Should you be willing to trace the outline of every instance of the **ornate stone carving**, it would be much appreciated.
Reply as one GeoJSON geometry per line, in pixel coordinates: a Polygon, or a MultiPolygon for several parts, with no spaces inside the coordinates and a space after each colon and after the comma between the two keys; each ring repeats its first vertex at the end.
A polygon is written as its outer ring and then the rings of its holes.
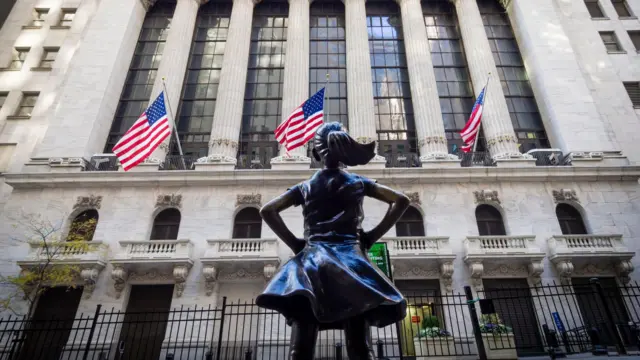
{"type": "Polygon", "coordinates": [[[237,194],[236,206],[245,205],[255,205],[260,206],[262,205],[261,198],[261,194],[237,194]]]}
{"type": "Polygon", "coordinates": [[[277,269],[275,265],[271,264],[266,264],[263,269],[263,273],[266,280],[269,280],[274,276],[277,269]]]}
{"type": "Polygon", "coordinates": [[[574,275],[589,276],[593,275],[594,276],[600,276],[614,273],[614,270],[612,267],[602,264],[593,263],[589,263],[582,266],[575,267],[572,273],[574,275]]]}
{"type": "Polygon", "coordinates": [[[119,299],[123,290],[124,290],[125,284],[127,280],[127,272],[123,267],[117,266],[112,269],[111,276],[114,282],[114,288],[116,292],[116,299],[119,299]]]}
{"type": "Polygon", "coordinates": [[[142,273],[131,272],[128,277],[129,280],[136,281],[170,281],[173,279],[171,275],[166,273],[160,272],[154,269],[149,270],[149,271],[142,273]]]}
{"type": "Polygon", "coordinates": [[[99,270],[95,268],[86,268],[82,269],[80,275],[84,283],[84,290],[83,295],[85,299],[89,299],[91,296],[95,288],[95,285],[99,275],[99,270]]]}
{"type": "Polygon", "coordinates": [[[541,274],[542,274],[544,270],[544,266],[542,262],[543,261],[533,261],[528,264],[528,271],[531,281],[534,286],[540,286],[542,282],[541,281],[541,274]]]}
{"type": "Polygon", "coordinates": [[[412,204],[417,205],[421,205],[421,201],[420,196],[418,192],[404,192],[404,193],[409,199],[412,204]]]}
{"type": "Polygon", "coordinates": [[[579,200],[577,196],[576,191],[572,189],[560,189],[558,190],[553,190],[552,193],[554,200],[555,203],[558,203],[566,201],[570,201],[579,202],[579,200]]]}
{"type": "Polygon", "coordinates": [[[602,160],[604,155],[602,152],[571,152],[569,156],[570,160],[577,159],[583,160],[581,159],[590,160],[602,160]]]}
{"type": "Polygon", "coordinates": [[[504,135],[499,135],[492,138],[487,139],[487,142],[486,142],[489,147],[491,147],[499,143],[511,143],[515,144],[518,142],[515,136],[511,134],[502,134],[504,135]]]}
{"type": "Polygon", "coordinates": [[[421,162],[426,161],[459,161],[460,159],[457,155],[444,152],[431,152],[421,156],[420,159],[421,162]]]}
{"type": "Polygon", "coordinates": [[[183,195],[175,194],[167,194],[165,195],[158,195],[156,203],[156,207],[172,207],[181,208],[182,196],[183,195]]]}
{"type": "Polygon", "coordinates": [[[189,267],[182,265],[184,266],[175,266],[173,270],[173,277],[175,281],[176,293],[176,297],[181,297],[183,294],[185,288],[186,282],[187,277],[189,272],[189,267]]]}
{"type": "Polygon", "coordinates": [[[426,137],[423,137],[425,138],[419,140],[419,147],[422,147],[429,144],[442,144],[446,145],[447,141],[446,137],[442,136],[430,136],[426,137]]]}
{"type": "Polygon", "coordinates": [[[75,204],[74,205],[74,209],[77,208],[89,208],[100,209],[101,206],[102,196],[88,195],[90,196],[78,196],[75,204]]]}
{"type": "Polygon", "coordinates": [[[216,284],[217,278],[218,277],[217,270],[215,267],[211,266],[204,266],[202,272],[205,279],[206,296],[210,296],[213,292],[216,284]]]}
{"type": "Polygon", "coordinates": [[[210,149],[211,148],[216,145],[220,146],[223,145],[227,147],[231,147],[233,149],[237,149],[238,147],[238,142],[233,140],[221,138],[214,138],[210,140],[208,144],[210,149]]]}
{"type": "Polygon", "coordinates": [[[439,273],[439,269],[435,268],[426,268],[415,266],[409,269],[399,269],[397,273],[396,273],[398,278],[410,279],[420,278],[418,279],[427,278],[438,278],[440,274],[439,273]]]}
{"type": "Polygon", "coordinates": [[[86,163],[84,159],[82,158],[73,157],[67,158],[53,157],[48,159],[48,162],[50,166],[80,166],[84,168],[86,163]]]}
{"type": "Polygon", "coordinates": [[[622,260],[617,263],[615,268],[616,272],[622,283],[626,285],[630,282],[630,279],[629,274],[634,271],[634,266],[631,261],[627,260],[622,260]]]}
{"type": "Polygon", "coordinates": [[[484,266],[484,271],[483,276],[500,277],[513,277],[518,276],[522,277],[527,275],[527,266],[520,264],[516,265],[508,264],[500,264],[496,266],[484,266]]]}
{"type": "Polygon", "coordinates": [[[482,190],[480,191],[475,191],[473,192],[475,199],[475,203],[477,204],[484,203],[495,204],[499,204],[501,203],[498,195],[498,192],[494,190],[482,190]]]}
{"type": "Polygon", "coordinates": [[[483,286],[482,279],[484,272],[484,267],[482,262],[472,262],[468,264],[468,268],[470,273],[471,283],[473,287],[477,290],[482,290],[483,286]]]}
{"type": "Polygon", "coordinates": [[[217,154],[216,155],[212,155],[205,157],[198,158],[197,163],[202,163],[200,164],[209,163],[232,164],[235,165],[237,164],[237,159],[233,157],[217,154]]]}
{"type": "Polygon", "coordinates": [[[574,271],[574,267],[573,263],[569,260],[563,260],[556,263],[555,264],[556,269],[561,282],[564,285],[571,285],[571,277],[574,271]]]}
{"type": "Polygon", "coordinates": [[[221,280],[234,280],[249,279],[253,280],[254,279],[258,279],[264,276],[264,270],[257,272],[247,270],[243,268],[241,268],[234,272],[221,272],[218,277],[221,280]]]}
{"type": "Polygon", "coordinates": [[[446,292],[448,292],[448,293],[453,291],[452,282],[452,276],[454,271],[454,267],[452,262],[444,262],[440,264],[440,275],[441,279],[440,279],[444,287],[446,292]]]}

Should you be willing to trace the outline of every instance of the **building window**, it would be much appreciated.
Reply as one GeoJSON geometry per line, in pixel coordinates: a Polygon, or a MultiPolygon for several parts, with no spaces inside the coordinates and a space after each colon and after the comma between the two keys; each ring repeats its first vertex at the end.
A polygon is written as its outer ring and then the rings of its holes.
{"type": "Polygon", "coordinates": [[[91,241],[93,238],[99,217],[98,211],[94,209],[90,209],[83,212],[76,216],[71,224],[67,238],[67,241],[91,241]]]}
{"type": "Polygon", "coordinates": [[[626,0],[612,0],[612,3],[616,12],[620,19],[621,18],[626,18],[633,17],[633,15],[628,5],[626,0]]]}
{"type": "Polygon", "coordinates": [[[348,127],[347,88],[346,65],[346,45],[344,13],[345,9],[343,3],[339,1],[318,2],[312,2],[310,10],[310,85],[309,94],[312,95],[325,86],[327,73],[329,76],[329,84],[326,90],[327,101],[325,105],[330,121],[338,121],[348,127]]]}
{"type": "Polygon", "coordinates": [[[245,239],[243,238],[257,239],[261,237],[262,219],[257,208],[246,208],[237,213],[235,218],[232,237],[235,239],[245,239]]]}
{"type": "Polygon", "coordinates": [[[180,211],[174,208],[170,208],[162,211],[155,217],[152,228],[150,240],[176,240],[178,236],[178,232],[181,219],[180,211]]]}
{"type": "Polygon", "coordinates": [[[51,69],[59,51],[59,48],[45,48],[43,54],[39,67],[45,69],[51,69]]]}
{"type": "Polygon", "coordinates": [[[497,0],[478,0],[478,3],[489,42],[492,50],[498,73],[509,110],[513,126],[519,143],[520,151],[524,153],[530,150],[538,148],[549,148],[550,146],[539,111],[517,43],[506,12],[497,0]]]}
{"type": "Polygon", "coordinates": [[[593,18],[605,18],[605,15],[601,7],[600,8],[599,0],[585,0],[585,4],[592,19],[593,18]]]}
{"type": "Polygon", "coordinates": [[[398,5],[390,0],[385,2],[367,2],[366,6],[368,31],[374,95],[374,108],[376,120],[376,127],[379,143],[378,152],[393,160],[411,154],[417,154],[417,143],[415,137],[415,127],[409,79],[403,37],[401,16],[398,5]]]}
{"type": "Polygon", "coordinates": [[[8,69],[14,70],[18,70],[22,69],[23,66],[27,56],[30,50],[30,48],[15,48],[13,52],[12,59],[8,69]]]}
{"type": "Polygon", "coordinates": [[[637,52],[640,51],[640,31],[636,31],[638,30],[634,31],[628,31],[628,34],[637,52]]]}
{"type": "Polygon", "coordinates": [[[475,101],[461,37],[458,27],[458,21],[454,5],[450,2],[429,0],[422,2],[423,13],[428,37],[437,85],[441,109],[450,153],[458,153],[463,143],[459,133],[463,128],[470,114],[475,101]]]}
{"type": "Polygon", "coordinates": [[[563,235],[580,234],[587,234],[586,228],[581,215],[579,211],[575,208],[567,204],[559,204],[556,208],[556,213],[563,235]]]}
{"type": "Polygon", "coordinates": [[[18,117],[31,117],[34,108],[40,93],[28,93],[24,92],[18,108],[14,115],[18,117]]]}
{"type": "Polygon", "coordinates": [[[11,163],[11,161],[16,145],[14,144],[0,144],[0,173],[5,172],[8,170],[11,163]]]}
{"type": "Polygon", "coordinates": [[[415,236],[413,237],[421,236],[425,236],[425,231],[423,219],[422,215],[417,209],[413,207],[409,207],[398,222],[396,224],[396,235],[400,237],[415,236]]]}
{"type": "Polygon", "coordinates": [[[158,2],[147,12],[128,73],[107,141],[104,152],[111,153],[113,147],[124,133],[133,125],[149,104],[151,93],[157,74],[158,67],[163,53],[168,30],[175,7],[175,3],[167,2],[158,2]]]}
{"type": "MultiPolygon", "coordinates": [[[[177,128],[184,154],[199,157],[207,156],[216,101],[231,12],[232,3],[218,2],[208,2],[199,9],[196,27],[181,102],[179,106],[177,128]]],[[[174,140],[171,148],[172,154],[178,154],[178,150],[174,140]]]]}
{"type": "Polygon", "coordinates": [[[278,146],[274,132],[282,117],[282,87],[284,74],[285,54],[288,18],[288,2],[262,2],[256,6],[253,17],[251,41],[242,120],[242,130],[240,136],[240,149],[238,166],[242,168],[270,168],[270,159],[278,155],[278,146]]]}
{"type": "Polygon", "coordinates": [[[33,19],[31,22],[29,26],[31,27],[35,27],[39,28],[43,26],[45,22],[49,9],[34,9],[33,14],[33,19]]]}
{"type": "Polygon", "coordinates": [[[640,108],[640,83],[638,82],[629,82],[627,83],[623,83],[624,86],[631,100],[634,107],[636,108],[640,108]]]}
{"type": "Polygon", "coordinates": [[[75,17],[76,13],[76,9],[63,9],[59,20],[58,26],[63,27],[70,27],[75,17]]]}
{"type": "Polygon", "coordinates": [[[506,233],[503,221],[502,216],[499,211],[494,207],[489,205],[483,204],[477,207],[475,212],[478,229],[480,236],[502,236],[506,235],[506,233]]]}
{"type": "Polygon", "coordinates": [[[621,52],[623,50],[622,49],[618,41],[617,37],[613,31],[607,31],[605,32],[601,32],[599,33],[606,48],[609,53],[621,52]]]}
{"type": "Polygon", "coordinates": [[[0,92],[0,109],[2,109],[7,99],[9,93],[7,92],[0,92]]]}

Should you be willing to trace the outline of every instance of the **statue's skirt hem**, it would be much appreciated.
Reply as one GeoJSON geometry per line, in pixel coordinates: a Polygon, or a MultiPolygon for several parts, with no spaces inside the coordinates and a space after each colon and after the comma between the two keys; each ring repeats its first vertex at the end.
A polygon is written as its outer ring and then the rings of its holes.
{"type": "Polygon", "coordinates": [[[289,325],[294,321],[317,323],[321,330],[332,329],[343,329],[345,321],[355,317],[362,317],[372,326],[382,327],[390,325],[403,319],[406,314],[406,301],[390,280],[365,258],[356,241],[349,241],[337,243],[312,241],[308,243],[305,249],[280,268],[261,295],[256,298],[256,304],[263,308],[275,310],[286,318],[289,325]]]}

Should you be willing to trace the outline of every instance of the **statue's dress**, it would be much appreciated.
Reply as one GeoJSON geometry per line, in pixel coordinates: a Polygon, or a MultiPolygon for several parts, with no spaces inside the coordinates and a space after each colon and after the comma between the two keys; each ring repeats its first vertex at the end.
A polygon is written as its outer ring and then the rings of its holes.
{"type": "Polygon", "coordinates": [[[295,205],[303,205],[306,246],[303,250],[281,267],[256,301],[258,306],[275,310],[286,317],[289,324],[294,320],[319,323],[320,329],[342,329],[345,320],[361,315],[373,326],[383,327],[404,319],[406,312],[406,301],[386,276],[371,263],[359,245],[359,235],[362,230],[363,210],[362,206],[365,195],[370,194],[375,181],[337,169],[325,169],[318,172],[310,179],[301,183],[290,189],[296,196],[295,205]]]}

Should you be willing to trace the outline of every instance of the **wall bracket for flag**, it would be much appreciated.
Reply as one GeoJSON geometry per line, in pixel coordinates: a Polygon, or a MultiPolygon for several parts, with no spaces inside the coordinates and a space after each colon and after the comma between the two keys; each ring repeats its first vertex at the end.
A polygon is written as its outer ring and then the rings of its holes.
{"type": "Polygon", "coordinates": [[[178,147],[179,153],[184,170],[187,170],[182,149],[181,144],[177,130],[176,124],[174,120],[174,115],[170,103],[168,93],[166,87],[165,81],[166,77],[162,77],[162,82],[163,90],[165,94],[165,99],[167,106],[171,123],[172,128],[175,133],[176,141],[178,147]]]}

